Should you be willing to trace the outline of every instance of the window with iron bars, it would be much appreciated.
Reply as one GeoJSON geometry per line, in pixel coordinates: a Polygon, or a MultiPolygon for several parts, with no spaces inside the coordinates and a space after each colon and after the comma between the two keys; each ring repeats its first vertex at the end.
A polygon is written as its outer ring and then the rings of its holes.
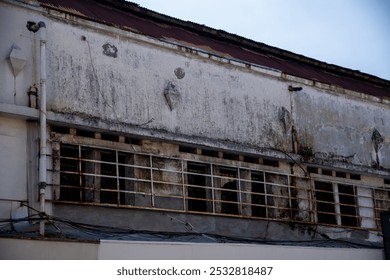
{"type": "Polygon", "coordinates": [[[353,227],[357,227],[360,225],[359,221],[356,191],[356,187],[352,185],[341,184],[319,181],[314,181],[315,189],[315,197],[317,217],[318,223],[327,224],[348,226],[353,227]]]}
{"type": "Polygon", "coordinates": [[[379,188],[374,190],[374,200],[376,215],[375,214],[376,219],[376,223],[378,228],[381,229],[381,225],[380,214],[382,212],[389,211],[390,209],[390,189],[379,188]]]}
{"type": "Polygon", "coordinates": [[[378,229],[378,213],[390,205],[389,191],[385,194],[374,188],[362,185],[347,183],[347,179],[342,178],[343,182],[320,179],[321,175],[311,178],[286,173],[275,168],[263,168],[257,163],[251,168],[238,165],[233,167],[230,160],[227,164],[180,158],[83,145],[60,143],[53,159],[58,162],[54,171],[58,179],[54,184],[54,196],[56,200],[69,203],[87,204],[151,209],[225,216],[236,216],[244,218],[275,220],[374,229],[378,229]]]}

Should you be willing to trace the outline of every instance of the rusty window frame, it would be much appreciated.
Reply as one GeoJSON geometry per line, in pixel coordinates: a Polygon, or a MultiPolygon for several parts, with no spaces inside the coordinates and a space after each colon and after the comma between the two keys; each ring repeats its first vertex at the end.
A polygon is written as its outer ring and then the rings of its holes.
{"type": "Polygon", "coordinates": [[[337,182],[333,182],[316,179],[314,182],[315,196],[316,218],[317,223],[324,224],[344,226],[357,228],[360,227],[360,222],[361,218],[359,214],[359,207],[357,189],[355,185],[337,182]]]}
{"type": "Polygon", "coordinates": [[[380,188],[376,189],[373,189],[372,193],[373,193],[374,202],[375,220],[377,226],[380,231],[382,227],[380,216],[381,211],[382,212],[389,211],[390,207],[390,188],[380,188]]]}
{"type": "Polygon", "coordinates": [[[213,208],[211,202],[206,198],[212,196],[211,191],[207,186],[211,184],[210,175],[210,164],[202,164],[189,161],[188,160],[186,172],[182,172],[184,178],[185,176],[187,180],[186,183],[188,185],[183,187],[187,190],[186,195],[187,195],[186,208],[188,211],[197,212],[213,212],[213,208]]]}
{"type": "MultiPolygon", "coordinates": [[[[204,160],[199,160],[165,156],[125,150],[129,145],[116,143],[113,148],[109,148],[112,143],[103,146],[86,144],[74,144],[74,139],[62,142],[53,142],[53,149],[61,149],[55,146],[70,145],[77,146],[79,150],[83,147],[95,149],[113,150],[116,154],[115,166],[117,170],[122,166],[137,169],[140,173],[147,174],[148,178],[121,176],[113,176],[116,181],[127,180],[140,185],[147,185],[149,189],[120,190],[119,186],[116,190],[118,198],[118,203],[108,203],[108,205],[115,205],[121,207],[133,207],[158,210],[185,212],[190,212],[187,206],[187,186],[185,165],[189,162],[196,162],[200,164],[206,164],[210,166],[210,174],[205,174],[210,182],[210,186],[205,187],[212,195],[206,200],[212,207],[202,214],[238,216],[245,218],[263,219],[310,223],[319,223],[316,219],[317,213],[315,195],[313,185],[315,180],[325,181],[335,185],[340,184],[353,185],[356,205],[356,216],[359,222],[358,226],[348,226],[338,222],[336,226],[360,227],[378,230],[378,199],[374,202],[376,186],[369,186],[361,182],[356,183],[347,178],[323,176],[319,174],[312,174],[311,178],[286,173],[284,170],[274,171],[278,168],[267,169],[256,163],[257,168],[238,165],[233,167],[237,172],[238,185],[237,190],[229,190],[237,192],[239,214],[220,213],[216,207],[221,201],[215,197],[215,192],[222,190],[215,185],[214,179],[219,176],[214,167],[232,168],[231,163],[224,165],[222,159],[215,163],[204,160]],[[250,207],[257,205],[249,198],[253,193],[247,186],[253,182],[249,175],[252,172],[263,172],[264,184],[269,186],[269,190],[280,188],[285,189],[283,193],[274,193],[265,191],[267,199],[281,199],[284,203],[280,204],[265,203],[266,213],[265,217],[257,217],[251,214],[250,207]],[[118,162],[118,156],[121,152],[148,159],[148,164],[141,165],[135,164],[122,164],[118,162]],[[180,168],[173,170],[153,167],[153,157],[177,161],[180,168]],[[181,201],[176,208],[165,208],[155,204],[156,196],[181,201]],[[179,179],[175,182],[157,181],[154,174],[158,172],[174,173],[179,179]],[[181,192],[164,194],[155,192],[156,184],[174,185],[181,192]],[[128,204],[120,202],[123,194],[146,198],[142,203],[128,204]],[[277,176],[285,176],[287,183],[271,182],[267,178],[267,174],[273,174],[277,176]],[[372,204],[360,205],[359,201],[363,200],[372,201],[372,204]],[[303,211],[305,212],[304,218],[295,214],[303,211]],[[298,203],[293,193],[300,193],[298,203]],[[369,220],[364,227],[360,222],[364,220],[369,220]],[[365,194],[359,194],[359,189],[364,190],[365,194]],[[293,182],[302,181],[298,186],[293,182]],[[375,226],[369,221],[376,220],[375,226]],[[372,195],[367,195],[369,190],[372,195]],[[363,212],[369,213],[362,216],[363,212]],[[121,145],[118,149],[115,145],[121,145]],[[277,214],[271,215],[272,211],[277,214]]],[[[54,169],[53,180],[54,194],[54,199],[58,200],[58,192],[61,188],[58,177],[59,170],[58,163],[54,169]]],[[[81,201],[61,201],[72,203],[107,205],[99,202],[91,202],[79,200],[81,201]]],[[[58,155],[53,151],[53,162],[58,161],[58,155]]],[[[82,171],[82,165],[76,173],[82,171]]],[[[339,211],[336,217],[341,218],[339,211]]],[[[93,160],[85,160],[85,162],[93,162],[93,160]]]]}

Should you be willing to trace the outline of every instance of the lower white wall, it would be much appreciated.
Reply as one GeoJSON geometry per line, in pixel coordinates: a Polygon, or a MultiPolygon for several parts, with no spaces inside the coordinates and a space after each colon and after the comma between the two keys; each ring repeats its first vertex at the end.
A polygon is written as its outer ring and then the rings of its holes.
{"type": "Polygon", "coordinates": [[[98,259],[134,259],[143,260],[147,259],[166,260],[172,259],[185,260],[203,260],[207,259],[212,260],[256,260],[260,259],[267,260],[348,260],[355,260],[359,259],[368,260],[383,260],[383,250],[375,249],[334,248],[307,247],[299,246],[263,245],[239,244],[215,243],[186,243],[146,242],[106,241],[102,239],[99,251],[98,259]]]}
{"type": "Polygon", "coordinates": [[[99,246],[99,243],[60,241],[34,240],[28,239],[0,238],[0,259],[5,260],[79,260],[92,260],[96,259],[99,246]]]}
{"type": "Polygon", "coordinates": [[[0,259],[7,259],[11,260],[20,259],[35,259],[48,260],[55,259],[64,260],[75,259],[130,260],[173,260],[231,260],[235,259],[240,260],[331,260],[383,260],[383,250],[379,249],[328,248],[293,246],[267,245],[212,243],[182,243],[121,241],[103,240],[98,243],[38,240],[6,238],[0,238],[0,259]]]}

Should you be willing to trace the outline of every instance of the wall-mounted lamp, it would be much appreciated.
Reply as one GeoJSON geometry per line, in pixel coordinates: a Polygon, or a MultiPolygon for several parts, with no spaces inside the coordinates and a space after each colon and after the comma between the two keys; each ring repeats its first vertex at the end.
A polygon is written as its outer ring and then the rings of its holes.
{"type": "Polygon", "coordinates": [[[296,92],[294,91],[301,91],[302,89],[302,87],[294,87],[290,85],[288,86],[288,90],[292,92],[292,91],[296,92]]]}
{"type": "Polygon", "coordinates": [[[36,22],[28,21],[26,25],[27,29],[32,32],[36,33],[41,27],[46,27],[45,23],[41,21],[37,23],[36,22]]]}
{"type": "Polygon", "coordinates": [[[32,86],[31,86],[27,94],[28,94],[29,100],[29,107],[31,108],[38,109],[37,101],[38,89],[35,84],[32,86]]]}

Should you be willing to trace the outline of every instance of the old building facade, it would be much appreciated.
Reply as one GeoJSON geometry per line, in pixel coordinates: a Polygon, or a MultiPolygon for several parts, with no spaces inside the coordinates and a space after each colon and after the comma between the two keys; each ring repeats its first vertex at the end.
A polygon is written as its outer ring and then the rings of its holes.
{"type": "MultiPolygon", "coordinates": [[[[27,236],[42,243],[42,236],[63,240],[158,240],[158,235],[171,236],[172,240],[199,240],[193,244],[231,242],[273,246],[306,246],[318,252],[317,258],[337,258],[342,250],[352,250],[345,258],[382,258],[383,249],[380,213],[390,208],[390,82],[373,76],[311,59],[207,27],[171,18],[123,1],[17,1],[5,0],[0,2],[2,38],[1,42],[0,147],[0,212],[3,228],[0,246],[27,241],[14,238],[27,236]],[[322,247],[335,247],[333,255],[321,255],[322,247]]],[[[252,258],[267,258],[257,251],[252,258]]],[[[314,257],[303,253],[299,258],[314,257]]]]}

